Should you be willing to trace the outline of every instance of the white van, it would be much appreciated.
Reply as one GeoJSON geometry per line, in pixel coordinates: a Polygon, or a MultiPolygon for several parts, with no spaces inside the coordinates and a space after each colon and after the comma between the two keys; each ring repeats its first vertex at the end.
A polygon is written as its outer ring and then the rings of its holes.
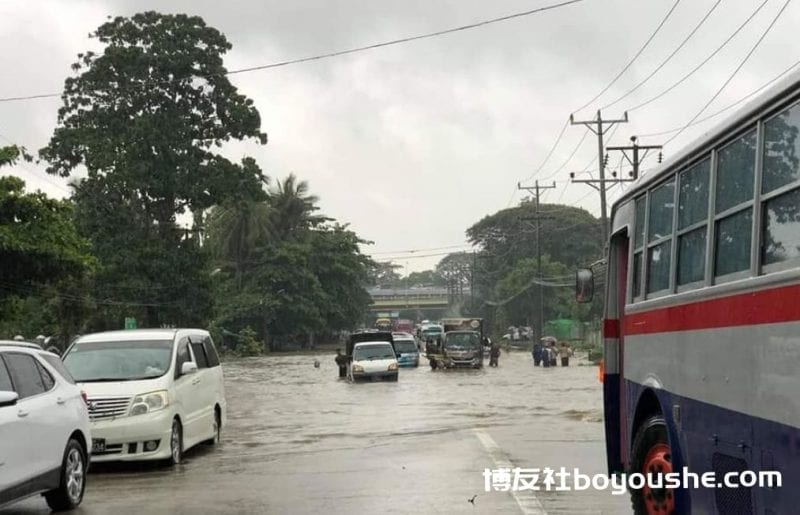
{"type": "Polygon", "coordinates": [[[85,335],[76,340],[64,354],[64,365],[86,393],[92,434],[92,461],[169,460],[173,465],[181,462],[184,451],[201,442],[217,443],[226,420],[226,408],[222,370],[216,350],[208,332],[196,329],[153,329],[116,331],[85,335]]]}
{"type": "Polygon", "coordinates": [[[348,368],[349,381],[355,382],[361,380],[381,380],[398,381],[398,364],[393,343],[386,341],[364,341],[354,345],[352,353],[352,360],[348,368]]]}

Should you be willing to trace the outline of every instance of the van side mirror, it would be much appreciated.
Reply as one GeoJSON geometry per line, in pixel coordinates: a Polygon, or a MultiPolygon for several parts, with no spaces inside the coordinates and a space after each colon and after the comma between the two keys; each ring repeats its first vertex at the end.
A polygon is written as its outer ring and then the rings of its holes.
{"type": "Polygon", "coordinates": [[[5,407],[15,406],[19,398],[18,394],[16,392],[8,391],[0,391],[0,408],[5,407]]]}
{"type": "Polygon", "coordinates": [[[190,361],[188,362],[184,362],[181,367],[181,376],[185,375],[189,375],[194,373],[197,372],[198,368],[196,364],[196,363],[190,361]]]}
{"type": "Polygon", "coordinates": [[[588,303],[592,301],[594,293],[594,284],[593,271],[588,268],[583,269],[578,269],[576,272],[576,301],[579,303],[588,303]]]}

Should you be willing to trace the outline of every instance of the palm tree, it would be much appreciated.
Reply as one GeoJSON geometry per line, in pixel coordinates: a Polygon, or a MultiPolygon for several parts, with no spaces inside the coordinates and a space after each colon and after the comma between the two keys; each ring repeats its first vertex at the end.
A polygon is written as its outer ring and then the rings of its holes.
{"type": "Polygon", "coordinates": [[[282,181],[278,181],[270,196],[269,202],[273,209],[273,236],[280,241],[286,239],[298,230],[322,223],[330,219],[312,214],[319,209],[315,204],[319,201],[317,196],[308,194],[309,187],[307,181],[298,181],[295,174],[291,174],[282,181]]]}
{"type": "Polygon", "coordinates": [[[209,245],[216,256],[233,266],[236,286],[237,290],[241,290],[243,276],[249,265],[253,263],[253,257],[256,250],[267,243],[272,237],[272,221],[274,210],[267,202],[261,201],[237,200],[214,208],[211,212],[208,219],[208,237],[209,245]]]}

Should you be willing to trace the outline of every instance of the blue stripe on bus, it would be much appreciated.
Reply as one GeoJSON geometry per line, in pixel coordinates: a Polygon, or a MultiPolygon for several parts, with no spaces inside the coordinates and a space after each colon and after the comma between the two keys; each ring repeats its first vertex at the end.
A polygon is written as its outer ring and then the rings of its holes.
{"type": "MultiPolygon", "coordinates": [[[[711,404],[672,394],[663,390],[656,390],[656,394],[668,426],[673,451],[679,450],[679,454],[672,457],[677,470],[685,463],[690,471],[701,474],[712,470],[712,460],[715,454],[744,461],[747,470],[758,471],[779,471],[782,475],[783,488],[751,488],[751,495],[755,513],[796,513],[800,502],[800,489],[795,487],[800,484],[800,428],[748,415],[711,404]],[[673,419],[673,405],[680,405],[680,424],[673,419]]],[[[717,490],[701,488],[690,490],[690,501],[683,496],[678,497],[682,508],[675,513],[718,513],[715,497],[717,490]]],[[[626,408],[629,422],[633,423],[637,400],[647,388],[631,381],[625,381],[627,396],[626,408]]],[[[629,442],[633,442],[632,427],[628,427],[629,442]]]]}
{"type": "Polygon", "coordinates": [[[604,418],[607,462],[609,475],[615,472],[622,472],[624,469],[621,458],[620,439],[620,392],[619,388],[620,384],[620,378],[619,374],[605,374],[603,383],[604,403],[604,418]]]}

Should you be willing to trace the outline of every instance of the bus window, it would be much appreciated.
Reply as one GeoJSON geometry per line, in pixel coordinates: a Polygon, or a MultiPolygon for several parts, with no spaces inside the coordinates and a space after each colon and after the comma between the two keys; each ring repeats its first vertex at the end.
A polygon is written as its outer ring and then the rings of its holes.
{"type": "Polygon", "coordinates": [[[716,228],[715,259],[715,276],[718,277],[749,269],[750,263],[752,216],[752,209],[746,209],[719,221],[716,228]]]}
{"type": "Polygon", "coordinates": [[[672,241],[674,199],[675,187],[675,180],[673,179],[668,182],[656,188],[651,192],[649,202],[648,229],[647,234],[648,240],[647,265],[647,294],[669,289],[670,284],[671,245],[672,241]]]}
{"type": "Polygon", "coordinates": [[[754,174],[756,151],[756,138],[755,129],[732,143],[719,150],[718,156],[715,212],[719,214],[733,207],[753,199],[754,174]]]}
{"type": "Polygon", "coordinates": [[[679,175],[678,228],[677,285],[680,286],[701,281],[705,278],[706,248],[708,210],[709,178],[710,160],[707,158],[679,175]]]}
{"type": "Polygon", "coordinates": [[[794,261],[800,258],[800,187],[790,192],[774,198],[764,203],[763,228],[763,264],[768,265],[788,261],[794,261]]]}
{"type": "Polygon", "coordinates": [[[783,263],[800,261],[800,137],[800,104],[796,104],[764,123],[765,138],[763,155],[762,192],[763,201],[761,235],[762,265],[771,268],[785,268],[783,263]]]}
{"type": "Polygon", "coordinates": [[[749,270],[752,238],[752,207],[756,144],[756,130],[752,130],[732,143],[719,150],[718,155],[715,210],[718,215],[724,215],[717,219],[715,230],[715,247],[714,276],[719,277],[738,272],[749,270]]]}
{"type": "Polygon", "coordinates": [[[763,160],[762,185],[761,190],[763,194],[770,193],[778,188],[800,180],[800,140],[797,135],[800,130],[800,105],[796,104],[764,123],[765,137],[763,160]]]}

